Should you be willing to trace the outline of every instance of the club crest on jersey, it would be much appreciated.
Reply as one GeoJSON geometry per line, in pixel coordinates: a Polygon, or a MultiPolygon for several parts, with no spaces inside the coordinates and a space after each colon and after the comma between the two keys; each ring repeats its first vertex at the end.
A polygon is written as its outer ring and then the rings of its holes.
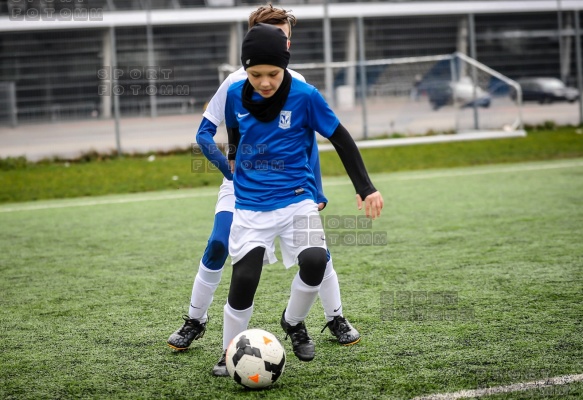
{"type": "Polygon", "coordinates": [[[292,112],[290,111],[281,111],[280,114],[279,123],[278,127],[282,129],[286,129],[290,128],[291,124],[291,116],[292,112]]]}

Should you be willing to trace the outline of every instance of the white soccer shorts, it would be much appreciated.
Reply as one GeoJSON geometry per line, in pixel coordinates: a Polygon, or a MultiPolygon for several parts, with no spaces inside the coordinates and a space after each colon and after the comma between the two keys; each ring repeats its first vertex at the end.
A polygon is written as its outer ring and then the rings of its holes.
{"type": "Polygon", "coordinates": [[[234,213],[235,207],[235,199],[233,181],[223,178],[223,182],[220,187],[217,202],[215,208],[215,214],[225,211],[229,212],[234,213]]]}
{"type": "Polygon", "coordinates": [[[262,247],[266,249],[264,256],[264,265],[278,262],[275,253],[275,238],[279,238],[284,267],[289,268],[297,263],[297,257],[304,250],[311,247],[327,248],[317,204],[312,200],[305,200],[291,205],[284,208],[271,211],[255,211],[235,209],[229,240],[229,251],[233,265],[241,260],[248,252],[257,247],[262,247]]]}

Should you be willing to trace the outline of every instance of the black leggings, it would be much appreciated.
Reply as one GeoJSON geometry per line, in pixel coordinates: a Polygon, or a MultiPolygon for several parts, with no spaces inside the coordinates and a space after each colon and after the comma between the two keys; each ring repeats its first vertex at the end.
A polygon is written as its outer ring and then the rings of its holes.
{"type": "MultiPolygon", "coordinates": [[[[228,302],[231,307],[236,310],[245,310],[252,306],[254,297],[260,280],[262,270],[265,248],[261,247],[256,247],[248,253],[238,262],[233,265],[233,269],[232,276],[228,298],[228,302]]],[[[302,281],[309,286],[317,286],[321,284],[327,264],[327,257],[326,250],[322,248],[314,247],[303,250],[298,256],[299,274],[302,281]]]]}

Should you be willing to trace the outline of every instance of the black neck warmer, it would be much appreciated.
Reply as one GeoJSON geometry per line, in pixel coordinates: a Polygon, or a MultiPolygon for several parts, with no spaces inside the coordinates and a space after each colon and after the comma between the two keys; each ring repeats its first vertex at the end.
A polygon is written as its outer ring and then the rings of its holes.
{"type": "Polygon", "coordinates": [[[242,96],[243,106],[258,120],[262,122],[269,122],[275,119],[279,114],[287,100],[291,86],[292,78],[290,74],[287,70],[284,70],[284,78],[278,90],[269,98],[257,102],[252,100],[254,89],[247,78],[242,90],[242,96]]]}

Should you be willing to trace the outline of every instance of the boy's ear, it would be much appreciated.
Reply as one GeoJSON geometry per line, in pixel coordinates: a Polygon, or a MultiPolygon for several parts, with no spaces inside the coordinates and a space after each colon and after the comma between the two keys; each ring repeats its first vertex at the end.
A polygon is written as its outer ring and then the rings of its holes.
{"type": "Polygon", "coordinates": [[[291,42],[288,38],[287,43],[287,48],[289,51],[289,49],[291,45],[291,42]]]}

